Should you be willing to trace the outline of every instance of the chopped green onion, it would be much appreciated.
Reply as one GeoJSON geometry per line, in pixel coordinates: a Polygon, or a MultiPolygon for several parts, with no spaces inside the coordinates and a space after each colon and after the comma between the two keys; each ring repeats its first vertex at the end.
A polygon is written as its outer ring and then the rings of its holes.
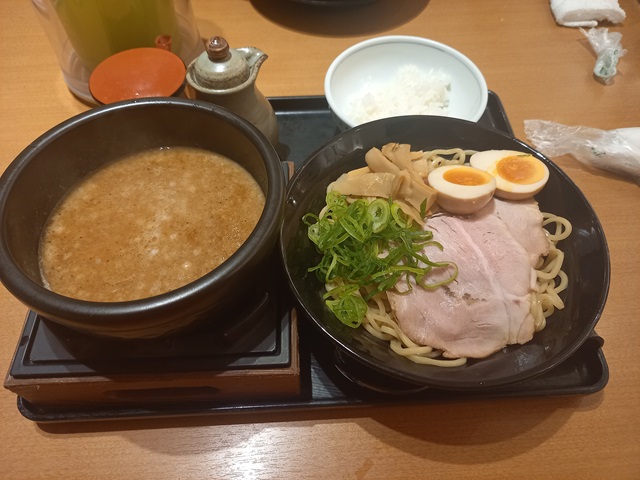
{"type": "Polygon", "coordinates": [[[354,295],[347,295],[335,300],[326,300],[327,305],[341,322],[350,327],[355,328],[360,326],[368,308],[366,302],[361,297],[354,295]]]}
{"type": "Polygon", "coordinates": [[[390,211],[389,202],[382,199],[374,199],[369,205],[367,210],[372,220],[372,233],[379,233],[385,229],[389,223],[390,211]]]}
{"type": "Polygon", "coordinates": [[[426,197],[420,205],[420,214],[422,218],[424,218],[426,214],[427,210],[427,199],[426,197]]]}
{"type": "Polygon", "coordinates": [[[321,218],[310,213],[303,217],[303,221],[308,227],[308,237],[317,247],[322,256],[318,264],[310,268],[324,284],[337,285],[324,295],[325,303],[344,325],[356,328],[360,325],[367,311],[367,300],[378,294],[393,288],[399,280],[406,278],[408,289],[413,288],[408,278],[413,277],[417,284],[424,288],[436,288],[449,283],[457,277],[457,267],[449,262],[432,262],[422,251],[425,246],[434,246],[442,250],[442,246],[433,240],[432,232],[424,230],[402,211],[399,205],[391,200],[377,199],[370,201],[359,199],[349,203],[346,197],[331,191],[326,198],[327,206],[321,218]],[[427,281],[428,274],[435,268],[451,266],[455,266],[455,272],[444,280],[432,284],[427,281]],[[359,293],[365,286],[367,292],[364,297],[359,293]]]}
{"type": "Polygon", "coordinates": [[[397,203],[393,203],[391,206],[391,212],[392,216],[396,223],[400,228],[407,228],[412,224],[412,220],[406,216],[397,203]]]}

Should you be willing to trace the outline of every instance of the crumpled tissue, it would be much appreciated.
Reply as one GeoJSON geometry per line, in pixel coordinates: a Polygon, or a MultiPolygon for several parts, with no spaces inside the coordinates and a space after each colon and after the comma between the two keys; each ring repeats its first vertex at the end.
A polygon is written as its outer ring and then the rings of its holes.
{"type": "Polygon", "coordinates": [[[564,26],[571,27],[596,27],[600,21],[607,21],[616,24],[621,22],[625,19],[626,15],[625,11],[619,6],[618,0],[550,0],[550,6],[557,23],[564,26]]]}
{"type": "Polygon", "coordinates": [[[612,173],[633,179],[636,183],[640,184],[640,127],[623,128],[611,130],[603,130],[582,126],[568,126],[546,120],[525,120],[524,125],[526,135],[534,147],[548,157],[552,157],[570,154],[583,164],[593,168],[606,170],[612,173]]]}

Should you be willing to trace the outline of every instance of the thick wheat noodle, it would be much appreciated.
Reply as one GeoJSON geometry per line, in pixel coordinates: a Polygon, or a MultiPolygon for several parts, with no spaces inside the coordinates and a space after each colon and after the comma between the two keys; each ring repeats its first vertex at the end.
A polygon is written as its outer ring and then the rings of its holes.
{"type": "Polygon", "coordinates": [[[534,294],[534,300],[532,304],[532,313],[536,332],[540,331],[546,327],[546,318],[553,314],[555,310],[564,308],[564,303],[558,295],[568,287],[568,278],[565,272],[561,270],[564,259],[564,253],[555,246],[558,242],[568,237],[572,230],[571,223],[566,219],[553,214],[543,213],[543,226],[547,231],[550,244],[550,250],[548,255],[542,258],[536,267],[537,281],[537,290],[534,294]],[[547,226],[555,224],[555,229],[550,233],[547,226]]]}
{"type": "Polygon", "coordinates": [[[423,158],[427,163],[430,171],[440,166],[452,164],[464,164],[468,155],[474,153],[473,151],[469,151],[458,148],[452,148],[450,149],[440,149],[424,152],[422,152],[423,158]]]}

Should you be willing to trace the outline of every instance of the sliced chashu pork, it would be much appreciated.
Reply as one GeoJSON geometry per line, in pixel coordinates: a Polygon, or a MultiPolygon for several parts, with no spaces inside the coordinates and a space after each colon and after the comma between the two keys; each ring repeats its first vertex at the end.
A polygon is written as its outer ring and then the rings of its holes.
{"type": "MultiPolygon", "coordinates": [[[[542,231],[540,220],[535,220],[540,211],[527,203],[518,203],[501,210],[500,200],[494,200],[478,214],[466,217],[439,215],[430,218],[424,228],[433,230],[434,238],[444,246],[443,252],[434,247],[427,247],[426,252],[430,259],[437,261],[453,260],[458,266],[458,278],[451,284],[431,290],[415,288],[404,294],[388,292],[389,301],[396,314],[400,327],[414,342],[443,350],[443,356],[483,358],[510,344],[524,344],[534,335],[534,320],[530,313],[531,295],[536,280],[531,261],[534,252],[528,252],[520,242],[527,244],[528,234],[517,240],[507,225],[495,212],[508,210],[542,231]],[[515,208],[523,209],[518,213],[515,208]]],[[[448,277],[452,272],[442,268],[429,282],[448,277]]]]}
{"type": "Polygon", "coordinates": [[[543,221],[543,216],[536,201],[532,199],[517,201],[506,201],[495,198],[484,209],[480,214],[493,213],[504,222],[513,236],[525,249],[529,254],[531,266],[534,268],[541,255],[547,255],[549,251],[549,242],[545,233],[541,226],[543,221]]]}

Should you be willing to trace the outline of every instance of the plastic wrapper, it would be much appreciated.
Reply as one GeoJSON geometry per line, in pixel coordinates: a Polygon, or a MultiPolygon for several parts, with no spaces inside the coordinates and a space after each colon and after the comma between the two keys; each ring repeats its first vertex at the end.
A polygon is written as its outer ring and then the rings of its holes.
{"type": "Polygon", "coordinates": [[[580,162],[590,167],[605,170],[629,178],[640,184],[640,127],[623,128],[612,130],[603,130],[582,126],[567,126],[545,120],[525,120],[524,125],[526,135],[534,147],[548,157],[553,157],[567,154],[571,154],[580,162]]]}
{"type": "Polygon", "coordinates": [[[620,58],[628,52],[621,46],[622,34],[617,32],[609,33],[608,28],[592,28],[588,30],[579,29],[586,37],[597,56],[596,62],[593,71],[596,78],[606,84],[612,83],[613,79],[617,72],[617,65],[620,58]]]}

